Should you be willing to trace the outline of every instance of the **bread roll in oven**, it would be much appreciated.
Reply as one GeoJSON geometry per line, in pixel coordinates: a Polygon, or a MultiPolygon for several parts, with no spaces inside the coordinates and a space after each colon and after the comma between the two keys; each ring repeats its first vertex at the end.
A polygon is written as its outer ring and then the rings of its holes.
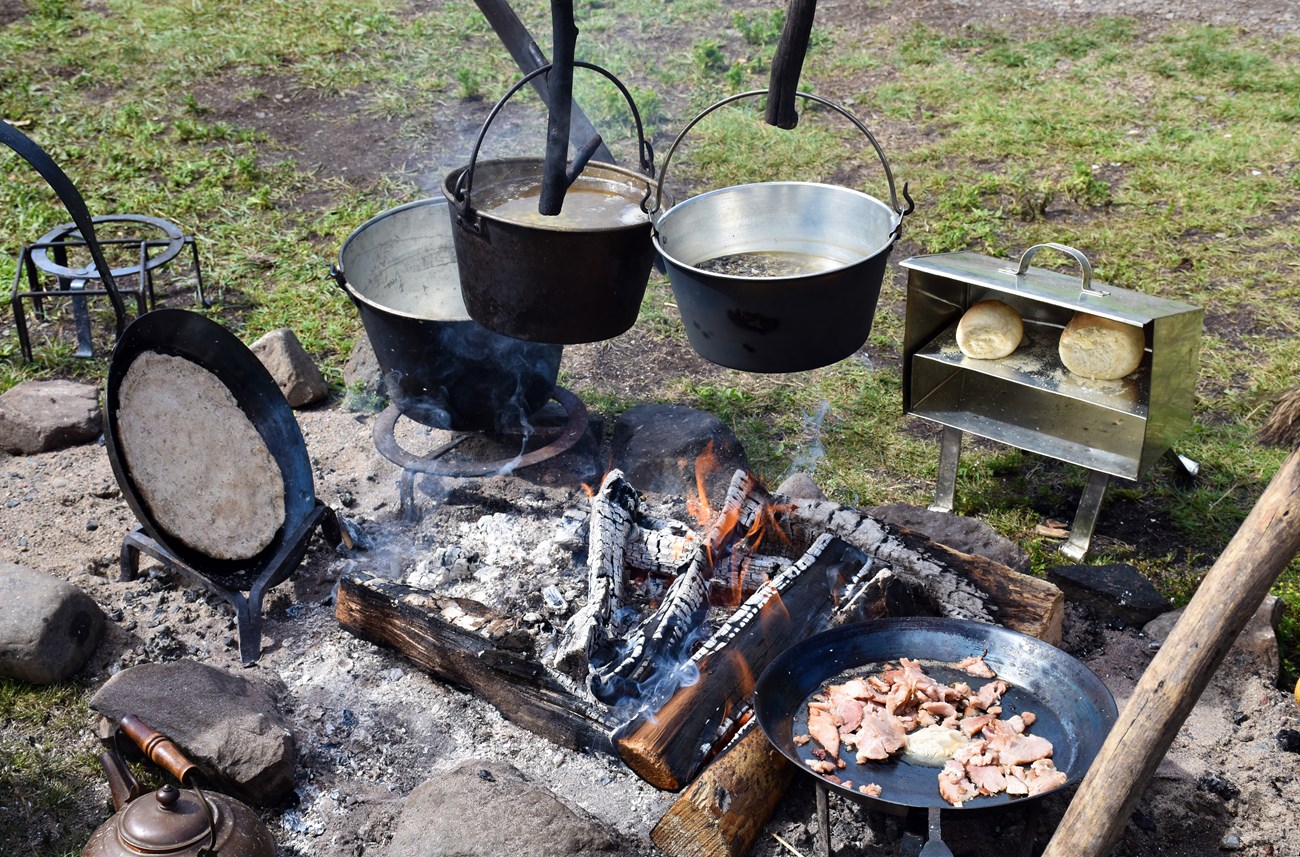
{"type": "Polygon", "coordinates": [[[1059,341],[1059,357],[1068,371],[1085,378],[1100,380],[1115,380],[1130,375],[1140,364],[1144,353],[1145,339],[1143,328],[1078,311],[1064,329],[1059,341]]]}
{"type": "Polygon", "coordinates": [[[958,347],[965,356],[980,359],[1000,359],[1013,353],[1020,344],[1024,336],[1023,322],[1019,313],[1005,302],[990,299],[977,302],[966,310],[958,323],[956,337],[958,347]]]}

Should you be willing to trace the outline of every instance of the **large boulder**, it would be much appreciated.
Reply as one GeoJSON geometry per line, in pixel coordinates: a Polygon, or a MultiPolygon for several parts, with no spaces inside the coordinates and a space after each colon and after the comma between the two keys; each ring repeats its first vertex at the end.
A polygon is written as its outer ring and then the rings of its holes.
{"type": "Polygon", "coordinates": [[[0,562],[0,675],[40,684],[49,684],[68,678],[82,668],[94,652],[103,636],[105,617],[97,603],[86,593],[55,577],[21,565],[0,562]]]}
{"type": "Polygon", "coordinates": [[[507,763],[470,758],[445,774],[422,783],[407,797],[388,851],[388,857],[496,857],[503,854],[526,854],[532,857],[569,857],[573,855],[632,855],[594,817],[571,808],[548,790],[528,782],[519,771],[507,763]]]}
{"type": "Polygon", "coordinates": [[[118,672],[95,693],[89,704],[113,724],[127,714],[134,714],[145,723],[172,739],[214,784],[251,804],[270,807],[290,797],[293,787],[294,740],[287,721],[275,702],[274,690],[263,683],[193,661],[143,664],[118,672]]]}
{"type": "Polygon", "coordinates": [[[22,382],[0,395],[0,449],[15,454],[28,455],[95,441],[103,430],[98,388],[92,385],[63,380],[22,382]]]}

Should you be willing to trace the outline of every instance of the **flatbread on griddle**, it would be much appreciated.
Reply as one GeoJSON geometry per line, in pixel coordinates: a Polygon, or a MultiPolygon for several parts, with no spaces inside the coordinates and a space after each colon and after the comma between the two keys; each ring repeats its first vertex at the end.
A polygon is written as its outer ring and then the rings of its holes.
{"type": "Polygon", "coordinates": [[[135,484],[156,525],[191,548],[215,559],[239,560],[253,557],[272,543],[285,518],[284,477],[271,452],[226,385],[212,373],[183,357],[144,351],[131,363],[119,388],[116,426],[125,462],[135,484]]]}

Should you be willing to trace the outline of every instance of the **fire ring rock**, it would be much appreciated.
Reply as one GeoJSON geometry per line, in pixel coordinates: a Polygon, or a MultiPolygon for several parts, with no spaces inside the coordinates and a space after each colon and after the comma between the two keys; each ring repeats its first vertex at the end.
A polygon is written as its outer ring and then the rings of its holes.
{"type": "Polygon", "coordinates": [[[265,684],[193,661],[185,660],[166,663],[143,664],[121,671],[108,680],[90,700],[90,705],[114,725],[126,714],[132,714],[173,740],[218,790],[227,791],[251,804],[270,807],[288,798],[293,790],[294,739],[275,701],[275,691],[265,684]]]}
{"type": "Polygon", "coordinates": [[[103,430],[98,387],[66,380],[24,381],[0,395],[0,449],[14,454],[29,455],[95,441],[103,430]]]}
{"type": "Polygon", "coordinates": [[[620,416],[614,427],[611,442],[614,463],[639,490],[682,496],[694,496],[696,492],[696,461],[711,443],[714,465],[705,481],[710,500],[720,502],[735,471],[739,469],[749,471],[749,464],[744,448],[729,427],[714,415],[685,406],[644,404],[633,407],[620,416]]]}
{"type": "Polygon", "coordinates": [[[50,575],[21,565],[0,562],[0,675],[40,684],[49,684],[69,677],[81,669],[94,652],[103,636],[105,616],[94,600],[76,587],[50,575]]]}
{"type": "Polygon", "coordinates": [[[620,845],[597,820],[566,805],[548,790],[528,782],[518,770],[504,762],[470,758],[444,774],[421,784],[407,797],[387,854],[391,857],[489,857],[505,854],[526,854],[532,857],[565,857],[596,854],[627,855],[637,853],[620,845]]]}
{"type": "Polygon", "coordinates": [[[264,365],[281,390],[291,408],[298,408],[313,404],[325,398],[328,393],[328,385],[319,369],[291,329],[283,328],[268,332],[251,345],[250,349],[264,365]]]}

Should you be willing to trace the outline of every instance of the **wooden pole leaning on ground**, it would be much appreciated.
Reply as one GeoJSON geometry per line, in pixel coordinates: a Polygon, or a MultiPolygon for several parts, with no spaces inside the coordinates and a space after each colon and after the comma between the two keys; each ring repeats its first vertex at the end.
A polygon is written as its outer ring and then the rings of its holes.
{"type": "Polygon", "coordinates": [[[1186,610],[1143,675],[1070,804],[1042,857],[1105,857],[1118,840],[1147,783],[1220,663],[1279,575],[1300,548],[1300,446],[1285,461],[1200,586],[1186,610]]]}

